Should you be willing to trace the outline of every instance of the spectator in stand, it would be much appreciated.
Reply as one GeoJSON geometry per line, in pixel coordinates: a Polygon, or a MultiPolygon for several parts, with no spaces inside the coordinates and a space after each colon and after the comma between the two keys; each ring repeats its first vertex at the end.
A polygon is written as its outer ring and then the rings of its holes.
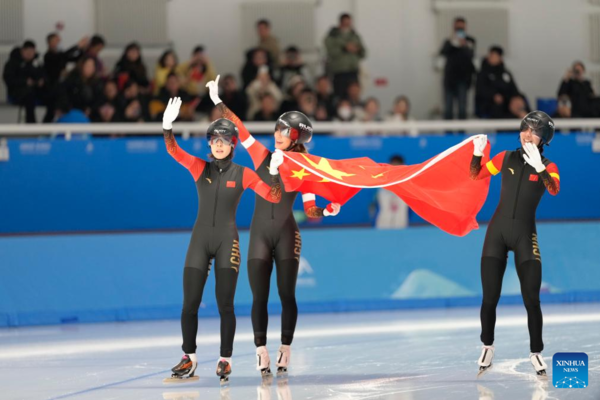
{"type": "Polygon", "coordinates": [[[338,26],[331,29],[328,35],[325,39],[325,45],[327,53],[327,61],[326,67],[328,72],[333,78],[334,93],[338,97],[342,97],[346,95],[347,88],[350,83],[358,81],[359,67],[359,63],[361,59],[365,58],[366,50],[362,43],[360,36],[353,30],[351,14],[341,14],[338,26]]]}
{"type": "Polygon", "coordinates": [[[247,87],[246,92],[248,97],[249,105],[247,116],[248,118],[252,118],[261,108],[261,99],[265,93],[270,93],[274,98],[278,108],[282,98],[281,91],[271,78],[268,67],[263,65],[259,70],[255,80],[247,87]]]}
{"type": "Polygon", "coordinates": [[[118,111],[120,120],[124,122],[143,122],[151,120],[149,112],[148,101],[146,96],[141,93],[139,84],[134,80],[129,80],[125,85],[124,89],[121,95],[118,111]]]}
{"type": "Polygon", "coordinates": [[[331,90],[331,83],[329,79],[326,75],[321,75],[317,80],[315,84],[315,88],[316,92],[317,100],[319,107],[324,107],[326,111],[328,116],[335,115],[335,105],[334,96],[331,90]]]}
{"type": "Polygon", "coordinates": [[[354,114],[356,115],[357,119],[362,120],[364,113],[364,105],[361,99],[362,95],[361,85],[357,82],[351,82],[347,89],[346,97],[351,103],[354,110],[354,114]]]}
{"type": "Polygon", "coordinates": [[[183,102],[179,115],[179,120],[192,121],[194,120],[194,112],[200,101],[200,98],[191,94],[181,86],[179,77],[176,73],[172,72],[168,75],[166,83],[160,91],[156,99],[158,101],[153,101],[150,108],[151,112],[151,116],[154,120],[158,117],[162,116],[163,111],[165,110],[170,98],[179,97],[183,102]]]}
{"type": "Polygon", "coordinates": [[[193,51],[190,60],[179,65],[176,70],[177,74],[182,78],[182,86],[191,96],[197,96],[201,98],[206,92],[206,82],[216,79],[216,75],[215,70],[211,62],[205,53],[205,50],[203,46],[196,46],[193,51]]]}
{"type": "Polygon", "coordinates": [[[283,91],[288,89],[290,80],[295,76],[300,76],[304,78],[307,83],[311,80],[307,69],[302,59],[299,49],[294,46],[289,46],[285,52],[285,56],[282,62],[279,70],[280,74],[279,84],[283,91]]]}
{"type": "Polygon", "coordinates": [[[28,40],[20,47],[15,47],[11,52],[9,58],[4,67],[3,73],[3,77],[7,90],[10,102],[16,104],[25,108],[26,114],[26,123],[36,123],[35,109],[36,103],[42,98],[44,82],[43,75],[43,70],[38,64],[36,49],[36,44],[32,41],[28,40]]]}
{"type": "Polygon", "coordinates": [[[214,107],[209,111],[208,116],[208,122],[211,123],[217,120],[218,119],[222,118],[222,114],[221,110],[217,107],[214,107]]]}
{"type": "Polygon", "coordinates": [[[99,35],[95,35],[90,39],[85,55],[92,58],[95,63],[95,73],[97,78],[103,78],[107,75],[102,61],[99,56],[101,52],[105,46],[105,41],[103,37],[99,35]]]}
{"type": "Polygon", "coordinates": [[[415,119],[410,115],[410,101],[406,96],[402,95],[396,98],[394,102],[394,106],[391,113],[386,117],[386,121],[410,121],[415,119]]]}
{"type": "Polygon", "coordinates": [[[312,120],[314,120],[317,108],[317,102],[315,93],[309,88],[305,88],[300,94],[298,100],[298,111],[302,112],[312,120]]]}
{"type": "Polygon", "coordinates": [[[516,94],[510,98],[508,107],[508,111],[505,115],[505,118],[512,119],[522,119],[531,111],[524,96],[521,94],[516,94]]]}
{"type": "MultiPolygon", "coordinates": [[[[79,108],[73,108],[69,102],[64,98],[60,98],[57,100],[56,111],[56,123],[90,123],[90,119],[86,113],[79,108]]],[[[75,134],[76,137],[81,137],[81,134],[75,134]]]]}
{"type": "Polygon", "coordinates": [[[558,96],[565,95],[569,96],[572,106],[572,118],[585,118],[594,116],[594,99],[595,95],[590,81],[586,77],[586,72],[585,65],[579,61],[575,61],[571,68],[567,70],[559,88],[558,96]]]}
{"type": "Polygon", "coordinates": [[[560,118],[572,118],[572,104],[568,95],[561,95],[558,99],[557,110],[552,116],[553,119],[560,118]]]}
{"type": "Polygon", "coordinates": [[[118,122],[118,117],[117,110],[119,103],[119,95],[117,82],[113,80],[110,80],[105,83],[102,94],[95,105],[90,119],[94,122],[118,122]]]}
{"type": "Polygon", "coordinates": [[[272,64],[268,53],[266,50],[259,48],[249,50],[246,54],[246,62],[242,70],[241,74],[243,85],[244,91],[256,77],[258,73],[259,68],[263,66],[269,67],[270,74],[272,80],[275,80],[273,75],[272,64]]]}
{"type": "MultiPolygon", "coordinates": [[[[222,93],[220,97],[227,106],[235,115],[242,116],[247,116],[248,102],[246,93],[238,88],[235,76],[231,74],[226,74],[222,80],[222,93]]],[[[206,101],[211,104],[213,102],[206,101]]]]}
{"type": "Polygon", "coordinates": [[[96,74],[96,62],[91,56],[84,56],[78,63],[76,67],[61,84],[59,90],[59,97],[63,104],[68,104],[69,109],[78,109],[88,116],[90,116],[95,105],[102,92],[102,85],[96,74]]]}
{"type": "Polygon", "coordinates": [[[280,115],[286,112],[293,111],[298,109],[298,102],[301,92],[306,88],[306,84],[304,80],[301,76],[295,76],[290,80],[290,84],[288,89],[284,100],[281,104],[280,111],[280,115]]]}
{"type": "Polygon", "coordinates": [[[315,115],[314,119],[317,121],[331,121],[332,119],[332,115],[334,114],[330,114],[327,108],[322,104],[317,103],[317,106],[315,111],[315,115]]]}
{"type": "Polygon", "coordinates": [[[269,66],[276,69],[279,67],[280,55],[280,49],[278,39],[272,35],[271,30],[271,26],[269,21],[265,19],[262,19],[257,22],[257,33],[259,38],[259,42],[257,47],[263,49],[267,51],[272,62],[272,65],[269,66]]]}
{"type": "Polygon", "coordinates": [[[254,121],[276,121],[278,116],[277,111],[277,105],[276,100],[272,94],[267,92],[262,95],[260,99],[261,103],[260,109],[255,113],[252,119],[254,121]]]}
{"type": "MultiPolygon", "coordinates": [[[[410,114],[410,101],[406,96],[402,95],[397,97],[394,103],[394,106],[391,113],[384,119],[387,121],[395,121],[400,122],[413,121],[414,119],[410,114]]],[[[411,132],[407,130],[402,130],[395,133],[402,135],[411,135],[411,132]]]]}
{"type": "Polygon", "coordinates": [[[78,43],[65,51],[61,50],[59,46],[62,38],[56,33],[50,33],[46,38],[48,49],[44,56],[45,88],[45,96],[47,107],[47,112],[42,122],[46,123],[54,121],[55,107],[59,90],[60,81],[65,73],[66,67],[69,62],[75,62],[82,57],[88,45],[89,38],[85,37],[81,39],[78,43]]]}
{"type": "Polygon", "coordinates": [[[384,121],[380,115],[380,105],[377,99],[373,97],[369,97],[364,104],[364,109],[363,114],[361,120],[364,122],[375,122],[384,121]]]}
{"type": "Polygon", "coordinates": [[[132,80],[136,82],[141,92],[148,93],[149,91],[150,82],[147,75],[147,70],[142,58],[141,49],[138,43],[132,42],[126,46],[120,59],[117,63],[113,74],[119,85],[119,88],[122,90],[126,82],[132,80]]]}
{"type": "Polygon", "coordinates": [[[445,41],[440,52],[446,59],[444,74],[445,110],[445,119],[451,120],[454,116],[454,104],[456,100],[458,104],[458,119],[466,119],[467,113],[467,92],[470,88],[475,70],[473,63],[476,42],[474,38],[466,34],[466,20],[460,16],[454,20],[454,31],[452,36],[445,41]]]}
{"type": "Polygon", "coordinates": [[[356,117],[354,113],[354,109],[351,103],[348,99],[341,99],[338,103],[336,113],[334,120],[336,121],[345,122],[355,121],[356,117]]]}
{"type": "Polygon", "coordinates": [[[509,99],[520,92],[510,71],[505,67],[503,59],[503,49],[499,46],[492,46],[489,50],[487,57],[483,59],[480,71],[477,76],[475,102],[476,115],[480,118],[489,118],[496,119],[500,118],[507,113],[509,99]]]}
{"type": "Polygon", "coordinates": [[[178,63],[176,53],[172,50],[166,50],[161,56],[156,66],[155,71],[153,82],[153,92],[154,96],[157,96],[166,83],[168,75],[175,72],[178,63]]]}

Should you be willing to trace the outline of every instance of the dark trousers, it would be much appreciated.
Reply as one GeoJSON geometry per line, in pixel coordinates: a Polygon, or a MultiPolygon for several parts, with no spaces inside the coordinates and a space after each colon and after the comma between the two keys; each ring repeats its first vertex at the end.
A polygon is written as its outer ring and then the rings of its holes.
{"type": "Polygon", "coordinates": [[[452,120],[454,117],[454,106],[455,100],[458,104],[458,119],[462,120],[466,119],[467,115],[467,92],[469,87],[467,83],[458,83],[450,87],[445,87],[445,105],[444,118],[447,120],[452,120]]]}

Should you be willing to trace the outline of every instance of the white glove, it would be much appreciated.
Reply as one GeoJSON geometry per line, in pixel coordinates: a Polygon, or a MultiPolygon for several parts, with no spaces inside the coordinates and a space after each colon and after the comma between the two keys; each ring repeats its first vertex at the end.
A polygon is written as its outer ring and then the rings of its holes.
{"type": "Polygon", "coordinates": [[[278,169],[279,166],[283,164],[284,159],[283,152],[280,150],[275,150],[275,151],[272,155],[269,168],[269,171],[271,175],[277,175],[279,174],[278,169]]]}
{"type": "Polygon", "coordinates": [[[172,124],[177,118],[182,102],[179,97],[175,97],[170,99],[166,108],[163,115],[163,130],[172,130],[173,127],[172,124]]]}
{"type": "Polygon", "coordinates": [[[487,143],[487,135],[478,135],[473,141],[474,148],[473,155],[480,157],[482,157],[486,147],[487,143]]]}
{"type": "Polygon", "coordinates": [[[217,105],[223,101],[219,98],[219,88],[218,84],[220,76],[221,75],[218,75],[215,80],[207,82],[206,86],[209,90],[209,95],[215,106],[216,105],[217,105]]]}
{"type": "Polygon", "coordinates": [[[341,205],[338,203],[331,203],[330,205],[333,210],[332,212],[329,212],[327,208],[323,211],[323,215],[326,216],[334,216],[338,215],[341,209],[341,205]]]}
{"type": "Polygon", "coordinates": [[[542,162],[541,155],[537,146],[532,143],[525,143],[523,148],[524,148],[525,153],[523,157],[527,163],[535,169],[537,173],[543,172],[546,168],[542,162]]]}

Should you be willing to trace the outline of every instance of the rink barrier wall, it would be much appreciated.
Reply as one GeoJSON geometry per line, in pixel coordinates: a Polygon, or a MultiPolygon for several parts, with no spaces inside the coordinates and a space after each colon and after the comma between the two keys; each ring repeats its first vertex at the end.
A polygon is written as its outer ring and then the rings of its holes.
{"type": "MultiPolygon", "coordinates": [[[[155,231],[160,230],[190,230],[195,220],[198,205],[196,189],[190,174],[167,154],[162,137],[130,137],[117,139],[97,138],[65,141],[61,139],[8,139],[9,161],[0,161],[0,235],[60,233],[155,231]]],[[[539,220],[579,220],[600,219],[600,175],[592,172],[600,170],[600,154],[593,151],[594,135],[587,133],[558,135],[544,154],[558,165],[561,178],[561,193],[555,197],[545,194],[536,213],[539,220]]],[[[463,141],[465,135],[399,137],[362,136],[358,137],[331,137],[317,136],[309,145],[311,153],[334,159],[353,158],[367,156],[378,162],[388,162],[391,155],[402,154],[408,164],[420,163],[463,141]]],[[[345,226],[372,226],[376,216],[375,190],[362,190],[345,205],[337,217],[308,222],[304,216],[300,197],[295,203],[300,227],[345,226]]],[[[242,230],[250,226],[254,205],[254,192],[245,191],[237,212],[237,223],[242,230]]],[[[491,181],[489,196],[477,218],[484,222],[490,219],[498,202],[501,178],[495,176],[491,181]]],[[[489,135],[493,155],[503,150],[515,149],[519,146],[516,134],[489,135]]],[[[209,152],[205,138],[193,137],[187,140],[179,139],[181,147],[192,154],[205,158],[209,152]]],[[[252,167],[248,153],[240,146],[236,151],[235,162],[252,167]]],[[[412,225],[426,223],[412,211],[409,218],[412,225]]],[[[261,137],[260,141],[269,148],[273,148],[272,137],[261,137]]],[[[317,199],[317,204],[324,207],[327,203],[324,199],[317,199]]]]}
{"type": "MultiPolygon", "coordinates": [[[[190,232],[164,233],[0,237],[0,327],[17,326],[179,318],[182,298],[182,272],[190,232]]],[[[368,228],[307,230],[302,231],[303,249],[297,292],[300,313],[364,311],[448,307],[475,307],[481,303],[480,258],[486,225],[462,238],[454,237],[432,227],[420,227],[394,231],[368,228]]],[[[557,303],[600,302],[600,222],[581,222],[577,223],[539,223],[538,233],[543,265],[542,304],[557,303]]],[[[243,260],[238,283],[235,303],[237,316],[250,315],[252,297],[248,282],[245,257],[248,245],[248,232],[240,232],[240,245],[243,260]]],[[[511,255],[504,279],[502,304],[522,304],[519,283],[511,255]]],[[[200,317],[218,316],[212,273],[205,288],[200,317]]],[[[270,301],[273,312],[280,311],[274,272],[270,301]]]]}

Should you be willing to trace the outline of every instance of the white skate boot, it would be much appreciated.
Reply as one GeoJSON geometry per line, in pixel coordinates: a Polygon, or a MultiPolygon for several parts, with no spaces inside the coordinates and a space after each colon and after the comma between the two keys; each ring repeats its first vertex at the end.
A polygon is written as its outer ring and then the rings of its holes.
{"type": "Polygon", "coordinates": [[[256,348],[256,354],[257,360],[256,369],[261,372],[262,377],[271,376],[270,363],[270,358],[266,346],[261,346],[256,348]]]}
{"type": "Polygon", "coordinates": [[[287,373],[287,369],[290,362],[291,356],[291,347],[288,345],[281,345],[278,351],[277,358],[277,362],[276,364],[278,368],[277,372],[278,376],[283,375],[287,373]]]}
{"type": "Polygon", "coordinates": [[[484,345],[482,349],[482,353],[478,361],[479,368],[478,377],[482,376],[485,373],[492,368],[493,364],[492,363],[494,355],[495,350],[493,345],[491,346],[486,346],[484,345]]]}
{"type": "Polygon", "coordinates": [[[543,358],[542,354],[540,353],[530,353],[529,357],[538,377],[545,378],[547,377],[547,373],[546,370],[548,367],[543,358]]]}

